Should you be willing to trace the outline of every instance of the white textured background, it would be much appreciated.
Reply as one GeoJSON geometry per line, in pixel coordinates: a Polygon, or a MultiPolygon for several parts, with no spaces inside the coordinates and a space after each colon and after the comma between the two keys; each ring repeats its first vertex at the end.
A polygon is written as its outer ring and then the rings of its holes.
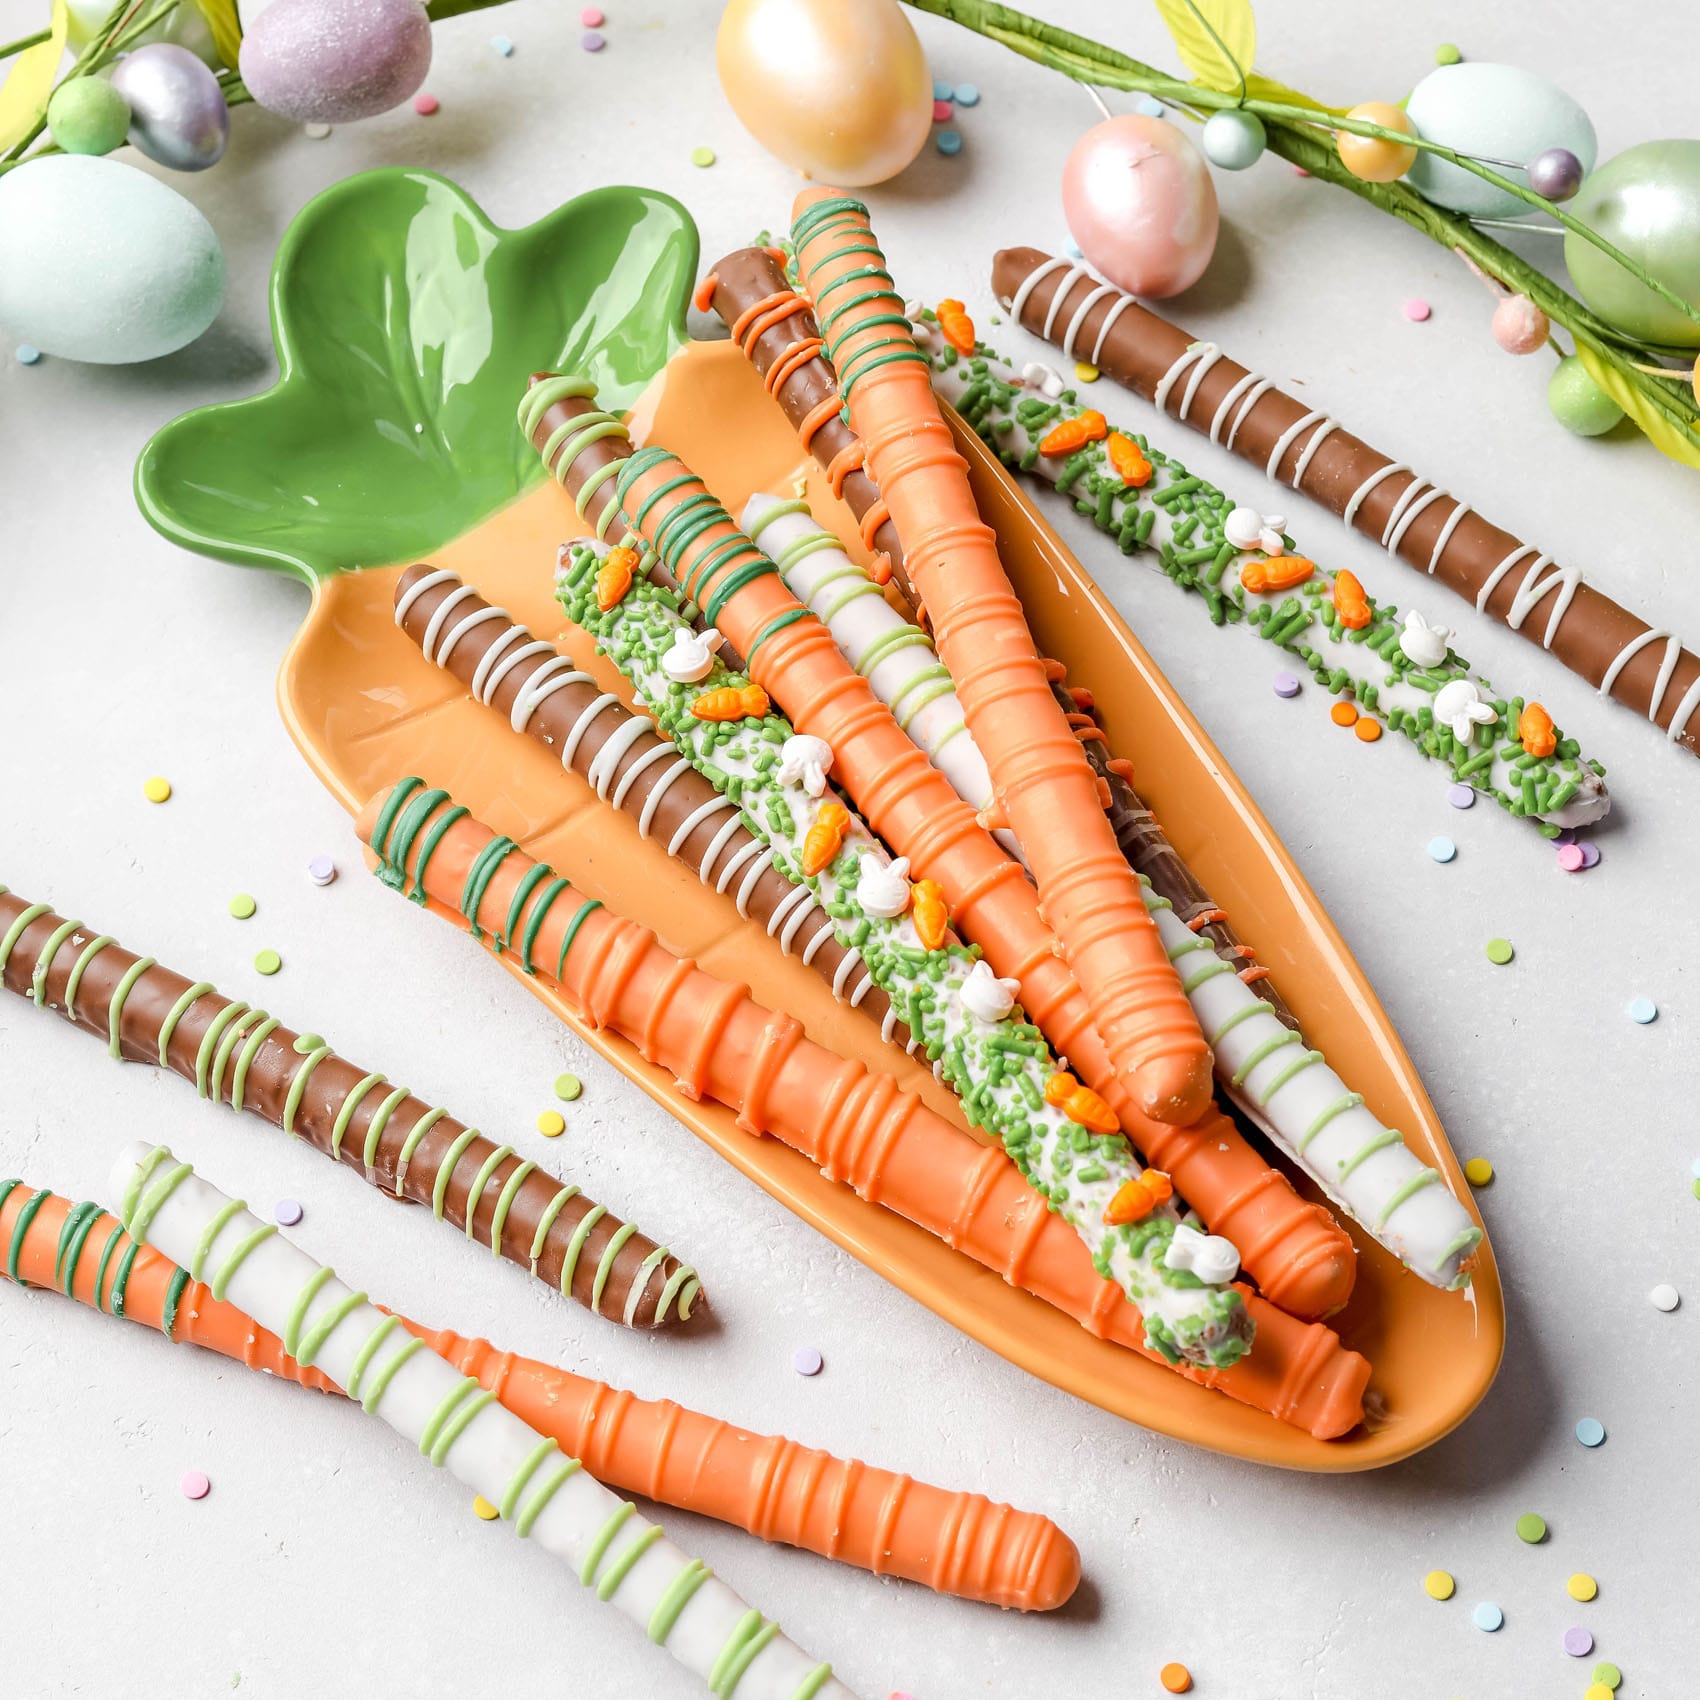
{"type": "MultiPolygon", "coordinates": [[[[254,1120],[215,1114],[174,1078],[108,1064],[88,1039],[11,998],[0,1004],[0,1171],[94,1197],[125,1138],[162,1139],[253,1201],[303,1200],[302,1243],[412,1314],[758,1426],[1050,1512],[1080,1542],[1088,1580],[1067,1611],[1030,1621],[873,1578],[674,1514],[668,1525],[865,1695],[1153,1694],[1166,1659],[1190,1664],[1201,1700],[1579,1700],[1590,1669],[1558,1646],[1565,1625],[1585,1622],[1635,1698],[1691,1693],[1696,1543],[1697,1103],[1700,766],[1519,640],[1434,591],[1421,604],[1495,680],[1541,698],[1608,765],[1619,804],[1595,872],[1565,878],[1541,839],[1489,807],[1451,812],[1442,777],[1395,740],[1370,751],[1332,727],[1318,702],[1276,703],[1268,651],[1212,628],[1167,582],[1063,524],[1291,844],[1398,1021],[1461,1154],[1491,1156],[1500,1176],[1483,1200],[1507,1285],[1511,1345],[1497,1389],[1464,1429],[1413,1462],[1363,1478],[1305,1480],[1159,1441],[1033,1381],[962,1337],[795,1221],[562,1033],[520,987],[362,876],[346,821],[289,746],[272,705],[276,662],[307,605],[298,584],[182,555],[149,532],[129,499],[132,461],[151,430],[183,408],[260,389],[272,376],[264,291],[272,244],[314,191],[370,164],[423,163],[461,179],[500,223],[523,224],[584,187],[625,179],[671,190],[694,210],[708,259],[785,217],[796,181],[740,132],[717,88],[708,0],[608,0],[607,52],[581,53],[576,5],[521,1],[439,30],[432,121],[406,110],[316,141],[252,108],[236,114],[230,158],[207,176],[173,179],[215,222],[231,264],[228,306],[198,346],[135,370],[0,361],[0,879],[289,1018],[510,1137],[698,1261],[719,1326],[697,1338],[636,1338],[559,1302],[518,1270],[470,1253],[254,1120]],[[566,1138],[546,1146],[529,1129],[564,1066],[587,1081],[566,1138]],[[337,854],[346,877],[318,891],[301,870],[315,851],[337,854]],[[1511,1524],[1532,1508],[1552,1525],[1546,1546],[1523,1547],[1511,1524]],[[1658,1280],[1695,1290],[1673,1316],[1646,1303],[1658,1280]],[[1599,1600],[1574,1606],[1563,1583],[1578,1568],[1599,1577],[1599,1600]],[[1481,950],[1494,933],[1516,941],[1516,964],[1493,970],[1481,950]],[[1459,1577],[1448,1606],[1421,1593],[1432,1566],[1459,1577]],[[828,1360],[812,1382],[788,1367],[803,1342],[828,1360]],[[1584,1413],[1608,1425],[1597,1453],[1570,1435],[1584,1413]],[[1506,1610],[1496,1637],[1470,1626],[1479,1599],[1506,1610]],[[1637,993],[1663,1010],[1645,1030],[1622,1014],[1637,993]],[[139,794],[155,771],[177,787],[163,810],[139,794]],[[286,957],[271,983],[249,967],[262,944],[286,957]],[[1460,843],[1449,868],[1424,854],[1436,831],[1460,843]],[[260,900],[249,924],[224,913],[234,890],[260,900]]],[[[674,1695],[690,1682],[546,1560],[472,1517],[466,1495],[357,1413],[97,1316],[51,1294],[0,1291],[0,1696],[311,1696],[674,1695]],[[202,1504],[177,1492],[185,1468],[214,1480],[202,1504]]],[[[1700,635],[1699,484],[1636,440],[1572,441],[1545,414],[1545,357],[1520,364],[1491,345],[1483,287],[1427,241],[1274,161],[1219,182],[1226,223],[1215,269],[1174,316],[1320,404],[1658,620],[1700,635]],[[1399,316],[1408,295],[1434,304],[1425,326],[1399,316]]],[[[1262,65],[1326,99],[1396,98],[1429,68],[1438,41],[1554,75],[1590,106],[1605,154],[1689,127],[1698,30],[1659,0],[1559,1],[1480,8],[1262,0],[1262,65]]],[[[1063,155],[1094,114],[1079,91],[936,19],[917,19],[936,73],[983,89],[955,160],[933,153],[870,199],[902,287],[989,313],[986,266],[997,245],[1065,243],[1056,190],[1063,155]]],[[[1415,582],[1297,497],[1281,498],[1298,538],[1402,601],[1415,582]]],[[[1047,13],[1158,62],[1173,62],[1145,6],[1050,2],[1047,13]]],[[[1162,439],[1253,504],[1277,505],[1257,475],[1173,425],[1162,439]]],[[[0,40],[33,26],[36,0],[0,0],[0,40]]],[[[1105,385],[1094,399],[1124,419],[1142,408],[1105,385]]]]}

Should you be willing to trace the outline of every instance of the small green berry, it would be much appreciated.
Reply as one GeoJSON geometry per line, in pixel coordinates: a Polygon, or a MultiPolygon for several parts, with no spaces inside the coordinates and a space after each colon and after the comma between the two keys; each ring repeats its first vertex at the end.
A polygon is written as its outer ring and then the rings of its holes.
{"type": "Polygon", "coordinates": [[[54,143],[68,154],[106,155],[125,142],[131,119],[130,106],[122,93],[102,77],[78,76],[63,82],[54,92],[46,109],[48,126],[54,143]]]}

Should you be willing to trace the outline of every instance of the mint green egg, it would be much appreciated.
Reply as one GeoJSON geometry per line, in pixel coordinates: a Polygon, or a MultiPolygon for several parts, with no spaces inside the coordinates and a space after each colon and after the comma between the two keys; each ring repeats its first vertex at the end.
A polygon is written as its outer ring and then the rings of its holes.
{"type": "Polygon", "coordinates": [[[125,142],[132,114],[127,99],[109,82],[101,77],[84,76],[68,79],[55,90],[49,102],[46,117],[52,141],[66,153],[98,156],[110,153],[125,142]]]}
{"type": "Polygon", "coordinates": [[[1562,358],[1549,383],[1548,394],[1549,408],[1555,419],[1575,435],[1597,436],[1613,429],[1625,416],[1622,409],[1598,383],[1575,355],[1562,358]]]}
{"type": "MultiPolygon", "coordinates": [[[[1588,176],[1568,210],[1700,311],[1700,139],[1644,142],[1625,151],[1588,176]]],[[[1700,348],[1700,325],[1660,298],[1611,258],[1572,232],[1564,240],[1565,259],[1578,292],[1592,309],[1619,331],[1653,344],[1700,348]]]]}
{"type": "MultiPolygon", "coordinates": [[[[1490,166],[1496,173],[1527,188],[1526,166],[1544,151],[1561,147],[1575,154],[1587,171],[1598,155],[1595,128],[1578,102],[1546,79],[1516,66],[1468,61],[1437,68],[1418,83],[1406,102],[1406,111],[1421,136],[1472,157],[1509,162],[1490,166]]],[[[1428,201],[1476,217],[1508,218],[1531,213],[1529,204],[1434,154],[1421,152],[1405,179],[1428,201]]]]}
{"type": "Polygon", "coordinates": [[[172,352],[200,335],[218,313],[225,291],[225,261],[214,229],[189,201],[156,178],[114,159],[68,154],[34,159],[0,177],[0,325],[16,339],[61,358],[106,364],[132,363],[172,352]]]}

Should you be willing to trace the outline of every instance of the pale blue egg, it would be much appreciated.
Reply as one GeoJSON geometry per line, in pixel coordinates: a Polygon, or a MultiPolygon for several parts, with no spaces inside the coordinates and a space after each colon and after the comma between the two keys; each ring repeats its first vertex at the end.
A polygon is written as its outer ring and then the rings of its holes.
{"type": "Polygon", "coordinates": [[[201,213],[177,192],[141,170],[107,157],[52,155],[23,164],[0,178],[0,326],[16,339],[63,358],[109,365],[147,360],[180,348],[202,333],[217,314],[225,292],[225,262],[216,234],[201,213]]]}
{"type": "MultiPolygon", "coordinates": [[[[1593,167],[1598,145],[1591,121],[1576,100],[1544,78],[1518,67],[1476,61],[1439,67],[1416,85],[1405,106],[1420,135],[1467,155],[1516,163],[1512,169],[1496,163],[1491,169],[1526,187],[1526,166],[1545,150],[1562,146],[1577,156],[1585,171],[1593,167]]],[[[1476,217],[1508,218],[1531,213],[1528,204],[1433,154],[1420,152],[1406,179],[1423,196],[1441,206],[1476,217]]]]}

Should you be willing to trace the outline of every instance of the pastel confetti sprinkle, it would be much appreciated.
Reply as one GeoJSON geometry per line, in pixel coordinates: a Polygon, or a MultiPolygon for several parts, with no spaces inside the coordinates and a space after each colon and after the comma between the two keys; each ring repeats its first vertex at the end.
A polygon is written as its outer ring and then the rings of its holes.
{"type": "Polygon", "coordinates": [[[1613,1688],[1603,1682],[1597,1681],[1590,1684],[1584,1692],[1583,1700],[1612,1700],[1613,1688]]]}
{"type": "Polygon", "coordinates": [[[1477,1604],[1473,1611],[1473,1622],[1478,1629],[1488,1633],[1497,1632],[1504,1623],[1504,1612],[1494,1603],[1485,1601],[1477,1604]]]}
{"type": "Polygon", "coordinates": [[[1075,375],[1078,382],[1085,383],[1090,383],[1098,381],[1100,376],[1099,368],[1088,362],[1080,361],[1075,364],[1075,375]]]}
{"type": "Polygon", "coordinates": [[[582,50],[588,53],[596,53],[602,51],[606,44],[605,37],[599,32],[595,30],[588,30],[582,34],[580,42],[582,50]]]}
{"type": "Polygon", "coordinates": [[[1451,1574],[1443,1570],[1433,1570],[1424,1577],[1423,1584],[1426,1595],[1437,1601],[1445,1601],[1453,1597],[1456,1587],[1455,1579],[1451,1574]]]}
{"type": "Polygon", "coordinates": [[[1354,726],[1360,717],[1356,705],[1349,701],[1343,700],[1334,703],[1330,710],[1330,718],[1335,725],[1345,728],[1354,726]]]}
{"type": "Polygon", "coordinates": [[[1462,54],[1457,46],[1451,43],[1441,43],[1435,50],[1435,61],[1437,65],[1445,66],[1459,63],[1462,58],[1462,54]]]}
{"type": "Polygon", "coordinates": [[[1617,1690],[1623,1679],[1620,1669],[1608,1661],[1602,1661],[1595,1666],[1591,1674],[1593,1682],[1604,1687],[1609,1691],[1617,1690]]]}
{"type": "Polygon", "coordinates": [[[1525,1513],[1518,1518],[1515,1527],[1518,1538],[1526,1544],[1540,1544],[1546,1539],[1548,1531],[1546,1522],[1539,1514],[1525,1513]]]}
{"type": "Polygon", "coordinates": [[[1145,116],[1161,118],[1167,118],[1167,108],[1153,96],[1142,93],[1133,101],[1133,110],[1145,116]]]}
{"type": "Polygon", "coordinates": [[[1656,1020],[1658,1015],[1657,1005],[1649,998],[1642,996],[1633,999],[1626,1007],[1626,1013],[1630,1019],[1638,1024],[1647,1025],[1656,1020]]]}
{"type": "Polygon", "coordinates": [[[712,148],[705,146],[698,146],[691,151],[690,160],[693,165],[699,168],[711,167],[716,161],[716,154],[712,148]]]}
{"type": "Polygon", "coordinates": [[[569,1102],[575,1101],[581,1096],[583,1089],[582,1083],[577,1076],[569,1072],[564,1072],[555,1079],[553,1090],[558,1099],[569,1102]]]}
{"type": "Polygon", "coordinates": [[[951,99],[953,92],[953,86],[948,80],[940,79],[935,79],[933,83],[932,92],[935,102],[947,101],[951,99]]]}
{"type": "Polygon", "coordinates": [[[1475,1157],[1468,1160],[1463,1167],[1467,1181],[1474,1187],[1484,1187],[1492,1183],[1496,1174],[1492,1162],[1483,1157],[1475,1157]]]}
{"type": "Polygon", "coordinates": [[[564,1133],[566,1125],[565,1118],[557,1111],[549,1110],[539,1113],[536,1122],[537,1131],[546,1138],[555,1138],[564,1133]]]}
{"type": "Polygon", "coordinates": [[[933,104],[932,113],[934,123],[948,123],[953,115],[953,107],[949,99],[936,99],[933,104]]]}
{"type": "Polygon", "coordinates": [[[498,1507],[489,1501],[481,1495],[475,1495],[473,1506],[474,1513],[480,1520],[489,1521],[496,1520],[500,1515],[498,1507]]]}
{"type": "Polygon", "coordinates": [[[1603,1424],[1597,1418],[1585,1417],[1578,1421],[1575,1427],[1575,1437],[1580,1444],[1588,1448],[1596,1448],[1601,1445],[1606,1437],[1606,1431],[1603,1424]]]}
{"type": "Polygon", "coordinates": [[[434,115],[440,110],[440,102],[436,97],[428,92],[422,91],[414,97],[412,104],[414,110],[419,116],[426,117],[434,115]]]}
{"type": "Polygon", "coordinates": [[[1571,1656],[1578,1658],[1585,1657],[1593,1651],[1594,1639],[1590,1632],[1580,1627],[1571,1627],[1564,1631],[1562,1642],[1565,1652],[1571,1656]]]}
{"type": "Polygon", "coordinates": [[[296,1200],[288,1198],[278,1200],[273,1209],[274,1218],[281,1226],[292,1227],[300,1223],[304,1215],[303,1206],[296,1200]]]}
{"type": "Polygon", "coordinates": [[[1551,842],[1558,846],[1565,846],[1576,842],[1575,829],[1567,828],[1560,828],[1551,842]]]}
{"type": "Polygon", "coordinates": [[[960,133],[953,129],[943,129],[938,132],[936,138],[936,148],[940,154],[949,157],[960,153],[962,146],[962,139],[960,133]]]}
{"type": "Polygon", "coordinates": [[[1192,1676],[1187,1667],[1179,1662],[1171,1662],[1163,1666],[1159,1674],[1160,1683],[1166,1692],[1178,1694],[1189,1692],[1192,1687],[1192,1676]]]}
{"type": "Polygon", "coordinates": [[[497,54],[505,58],[512,57],[515,51],[515,45],[511,38],[501,34],[490,37],[490,45],[497,54]]]}
{"type": "Polygon", "coordinates": [[[1584,869],[1591,869],[1597,865],[1601,858],[1601,853],[1597,846],[1588,842],[1584,842],[1579,846],[1582,852],[1584,869]]]}
{"type": "Polygon", "coordinates": [[[1380,721],[1372,717],[1364,716],[1357,721],[1354,727],[1354,734],[1358,741],[1369,743],[1377,742],[1383,735],[1383,727],[1380,721]]]}
{"type": "Polygon", "coordinates": [[[818,1349],[810,1346],[800,1346],[793,1350],[790,1363],[797,1374],[807,1377],[818,1375],[823,1367],[823,1357],[818,1349]]]}
{"type": "Polygon", "coordinates": [[[1556,855],[1557,864],[1561,870],[1568,872],[1584,871],[1585,865],[1585,857],[1581,847],[1573,843],[1559,848],[1556,855]]]}
{"type": "Polygon", "coordinates": [[[155,776],[147,779],[143,786],[143,795],[149,802],[157,804],[167,801],[172,795],[172,787],[164,777],[155,776]]]}
{"type": "Polygon", "coordinates": [[[1668,1313],[1676,1310],[1680,1304],[1680,1296],[1676,1288],[1668,1283],[1661,1283],[1652,1288],[1648,1295],[1649,1301],[1659,1311],[1668,1313]]]}
{"type": "Polygon", "coordinates": [[[1426,301],[1420,298],[1413,297],[1405,301],[1401,310],[1404,318],[1408,321],[1415,323],[1425,322],[1431,317],[1432,309],[1426,301]]]}
{"type": "Polygon", "coordinates": [[[256,912],[257,905],[253,897],[246,893],[238,893],[229,900],[228,911],[233,918],[240,920],[250,919],[256,912]]]}
{"type": "Polygon", "coordinates": [[[1428,853],[1435,862],[1445,864],[1452,862],[1457,857],[1457,847],[1454,841],[1443,835],[1438,835],[1430,839],[1427,847],[1428,853]]]}
{"type": "Polygon", "coordinates": [[[954,90],[954,99],[957,105],[964,107],[973,107],[980,103],[981,95],[976,85],[969,82],[957,84],[954,90]]]}
{"type": "Polygon", "coordinates": [[[1507,939],[1497,937],[1490,940],[1485,948],[1488,960],[1496,965],[1506,965],[1513,960],[1515,953],[1513,946],[1507,939]]]}
{"type": "Polygon", "coordinates": [[[282,964],[281,956],[274,949],[263,949],[254,958],[254,967],[261,975],[272,976],[280,971],[282,964]]]}
{"type": "Polygon", "coordinates": [[[1582,1603],[1590,1602],[1598,1596],[1598,1582],[1586,1573],[1579,1572],[1572,1575],[1567,1582],[1567,1591],[1572,1599],[1582,1603]]]}
{"type": "Polygon", "coordinates": [[[306,865],[306,872],[315,885],[326,886],[333,882],[337,876],[336,866],[330,855],[318,854],[311,858],[306,865]]]}
{"type": "Polygon", "coordinates": [[[1460,781],[1451,785],[1448,790],[1448,800],[1453,809],[1466,810],[1474,806],[1476,795],[1474,788],[1460,781]]]}
{"type": "Polygon", "coordinates": [[[27,366],[32,366],[40,362],[43,357],[41,350],[32,345],[26,343],[18,345],[15,351],[17,361],[21,364],[27,366]]]}
{"type": "Polygon", "coordinates": [[[203,1500],[210,1492],[210,1481],[205,1473],[198,1471],[189,1471],[184,1473],[180,1480],[180,1488],[185,1498],[195,1501],[203,1500]]]}
{"type": "Polygon", "coordinates": [[[1300,694],[1301,684],[1298,676],[1288,670],[1276,673],[1272,682],[1272,688],[1277,696],[1284,699],[1292,699],[1300,694]]]}
{"type": "Polygon", "coordinates": [[[308,139],[321,140],[328,138],[332,132],[332,126],[322,121],[310,121],[303,125],[304,134],[308,139]]]}

